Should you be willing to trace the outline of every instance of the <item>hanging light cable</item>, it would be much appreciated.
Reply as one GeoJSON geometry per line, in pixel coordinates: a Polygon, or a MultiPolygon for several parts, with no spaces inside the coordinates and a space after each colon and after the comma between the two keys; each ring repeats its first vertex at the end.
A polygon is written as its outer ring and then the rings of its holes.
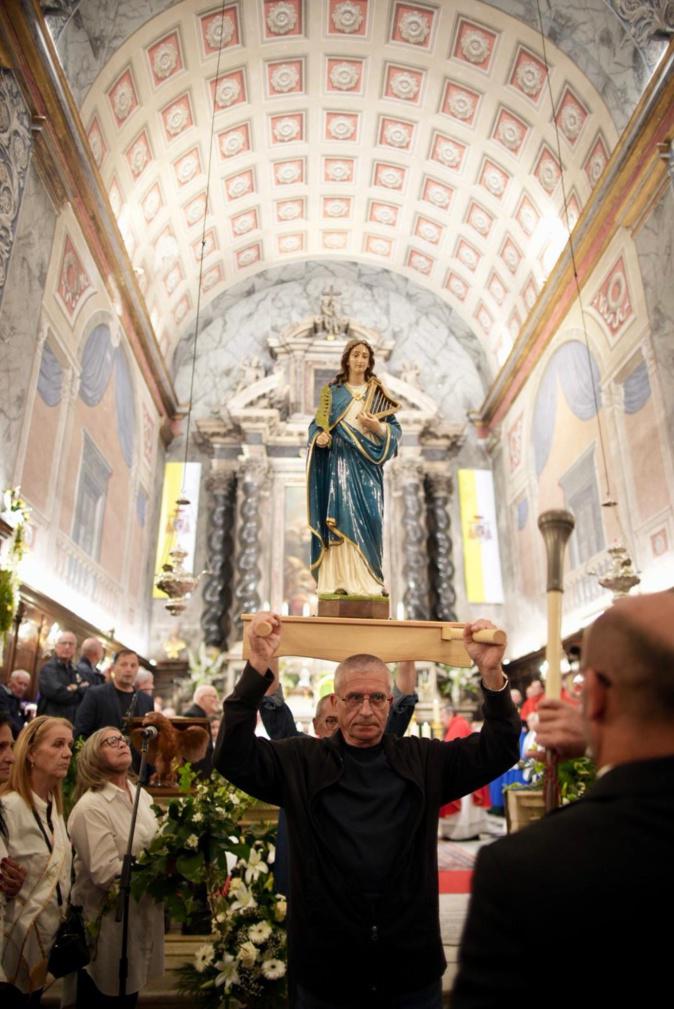
{"type": "MultiPolygon", "coordinates": [[[[199,331],[203,271],[206,242],[206,227],[209,209],[212,174],[214,129],[216,110],[216,92],[213,96],[213,107],[210,124],[204,213],[203,218],[198,274],[192,360],[185,427],[185,438],[181,492],[175,503],[172,525],[176,539],[173,547],[169,552],[169,557],[155,583],[158,589],[169,597],[164,606],[173,615],[178,615],[186,609],[191,594],[198,584],[201,575],[195,575],[185,569],[184,564],[188,555],[178,542],[178,534],[191,503],[187,497],[185,488],[190,438],[199,331]]],[[[220,30],[215,81],[216,90],[220,76],[221,64],[225,35],[223,29],[224,13],[227,0],[223,0],[219,15],[220,30]]]]}
{"type": "Polygon", "coordinates": [[[616,496],[612,493],[607,454],[600,412],[600,401],[594,371],[586,318],[581,291],[574,243],[569,213],[569,207],[558,120],[552,89],[541,5],[541,0],[537,0],[537,11],[543,59],[546,70],[546,81],[552,116],[559,167],[567,240],[580,316],[597,427],[604,484],[603,508],[612,509],[618,530],[618,542],[607,549],[611,560],[611,568],[603,578],[599,579],[599,584],[613,592],[614,597],[625,594],[641,580],[635,571],[627,546],[620,518],[616,496]]]}

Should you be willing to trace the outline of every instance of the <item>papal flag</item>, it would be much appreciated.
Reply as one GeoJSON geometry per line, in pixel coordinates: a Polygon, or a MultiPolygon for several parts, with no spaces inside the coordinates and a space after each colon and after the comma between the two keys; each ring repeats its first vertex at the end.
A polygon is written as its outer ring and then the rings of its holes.
{"type": "Polygon", "coordinates": [[[460,469],[458,473],[458,480],[467,600],[472,603],[500,603],[504,602],[498,541],[492,472],[487,470],[460,469]]]}
{"type": "MultiPolygon", "coordinates": [[[[165,471],[155,569],[155,579],[162,572],[162,568],[169,560],[169,551],[178,546],[188,553],[184,561],[185,570],[193,571],[195,551],[201,468],[201,463],[168,462],[165,466],[165,471]],[[177,510],[176,503],[179,498],[189,499],[189,505],[177,510]]],[[[154,586],[153,593],[154,598],[166,598],[166,595],[154,586]]]]}

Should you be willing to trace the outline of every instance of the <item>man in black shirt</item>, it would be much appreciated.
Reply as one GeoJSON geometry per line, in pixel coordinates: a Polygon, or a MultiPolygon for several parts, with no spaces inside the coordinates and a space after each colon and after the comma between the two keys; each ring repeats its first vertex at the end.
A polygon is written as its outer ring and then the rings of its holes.
{"type": "Polygon", "coordinates": [[[109,683],[96,687],[91,687],[77,712],[74,729],[75,735],[87,738],[97,729],[109,726],[122,729],[126,718],[141,716],[153,710],[154,704],[152,697],[143,691],[134,691],[134,682],[139,666],[138,656],[132,651],[124,649],[116,653],[111,670],[111,679],[109,683]]]}
{"type": "Polygon", "coordinates": [[[77,667],[78,671],[83,678],[88,681],[91,686],[99,686],[105,683],[105,677],[98,667],[103,658],[104,652],[103,646],[99,639],[95,638],[87,638],[82,644],[80,654],[80,658],[77,667]]]}
{"type": "Polygon", "coordinates": [[[249,634],[250,659],[232,695],[226,699],[214,765],[235,784],[260,799],[284,807],[288,818],[292,904],[289,917],[289,966],[297,1009],[389,1009],[393,1006],[438,1009],[441,1005],[441,980],[445,965],[438,916],[437,824],[440,805],[474,791],[511,767],[517,758],[520,725],[501,666],[503,646],[475,644],[471,633],[490,624],[482,620],[466,626],[463,642],[482,675],[485,723],[481,732],[449,743],[413,737],[399,738],[384,732],[391,704],[391,679],[387,667],[373,655],[355,655],[341,663],[335,674],[335,706],[339,729],[329,738],[298,737],[274,743],[254,735],[258,705],[273,676],[268,667],[280,640],[280,617],[259,613],[251,623],[249,634]],[[273,626],[267,638],[256,632],[261,620],[273,626]]]}
{"type": "Polygon", "coordinates": [[[25,670],[17,669],[12,671],[7,684],[0,684],[0,713],[6,714],[11,725],[13,737],[16,738],[28,719],[23,706],[23,699],[31,687],[31,675],[25,670]]]}
{"type": "Polygon", "coordinates": [[[62,717],[74,722],[77,710],[90,684],[77,670],[72,662],[77,646],[77,639],[73,633],[67,631],[59,634],[54,649],[54,655],[43,667],[39,676],[39,698],[37,711],[38,715],[46,715],[62,717]]]}

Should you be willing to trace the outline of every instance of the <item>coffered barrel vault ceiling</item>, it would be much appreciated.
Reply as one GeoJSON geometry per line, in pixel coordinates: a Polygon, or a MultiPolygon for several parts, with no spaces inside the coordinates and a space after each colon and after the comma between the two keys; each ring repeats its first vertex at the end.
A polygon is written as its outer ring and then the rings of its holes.
{"type": "MultiPolygon", "coordinates": [[[[565,240],[559,160],[540,38],[529,26],[483,3],[431,5],[367,0],[327,0],[302,4],[301,0],[253,0],[209,8],[186,3],[171,7],[136,31],[117,51],[94,81],[81,110],[88,137],[164,351],[168,355],[195,318],[202,227],[207,216],[201,304],[253,273],[295,258],[347,257],[384,266],[418,280],[449,303],[482,340],[492,370],[501,365],[565,240]],[[211,197],[205,206],[210,127],[215,109],[211,197]]],[[[547,42],[547,55],[572,225],[577,218],[617,141],[616,129],[599,94],[570,58],[547,42]]]]}

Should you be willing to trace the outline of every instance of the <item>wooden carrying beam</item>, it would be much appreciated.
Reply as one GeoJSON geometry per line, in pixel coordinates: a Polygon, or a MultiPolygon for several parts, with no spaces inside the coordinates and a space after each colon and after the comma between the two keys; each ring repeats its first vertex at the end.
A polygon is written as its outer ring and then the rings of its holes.
{"type": "MultiPolygon", "coordinates": [[[[281,617],[281,640],[275,655],[306,657],[339,661],[358,653],[374,654],[386,663],[407,660],[422,660],[438,662],[457,667],[469,667],[474,664],[463,644],[463,623],[332,618],[316,616],[312,617],[281,617]]],[[[474,639],[483,643],[505,644],[506,633],[499,629],[486,629],[475,633],[474,639]]],[[[249,658],[248,638],[250,623],[256,614],[242,614],[244,625],[243,658],[249,658]]],[[[269,633],[272,625],[267,625],[269,633]]]]}

